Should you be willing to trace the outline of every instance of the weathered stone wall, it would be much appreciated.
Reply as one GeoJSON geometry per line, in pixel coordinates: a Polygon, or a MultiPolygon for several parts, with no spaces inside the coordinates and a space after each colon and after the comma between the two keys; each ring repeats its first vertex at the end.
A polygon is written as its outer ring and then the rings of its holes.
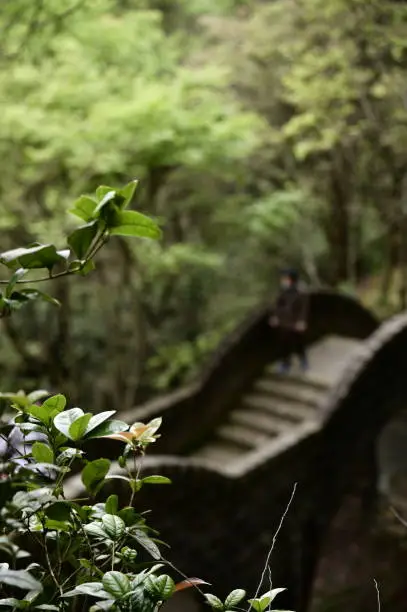
{"type": "MultiPolygon", "coordinates": [[[[392,597],[397,597],[391,604],[392,609],[405,610],[405,599],[396,599],[401,596],[403,580],[401,568],[405,565],[406,554],[399,541],[380,531],[378,520],[383,522],[383,515],[375,516],[378,504],[379,467],[377,463],[381,434],[390,423],[396,423],[407,406],[407,315],[400,315],[383,324],[376,334],[364,343],[360,352],[343,376],[341,384],[334,390],[325,408],[325,425],[318,437],[318,451],[312,469],[315,474],[316,491],[320,489],[326,524],[320,531],[320,539],[326,540],[324,553],[319,571],[319,583],[326,581],[355,589],[354,597],[343,602],[346,608],[364,611],[376,605],[373,577],[378,580],[381,588],[382,601],[388,603],[392,597]],[[341,562],[343,577],[327,578],[327,572],[337,571],[341,562]],[[349,499],[356,508],[349,517],[349,499]]],[[[400,452],[400,448],[393,448],[392,452],[400,452]]]]}
{"type": "Polygon", "coordinates": [[[407,315],[400,315],[383,324],[378,331],[362,345],[360,351],[344,374],[341,382],[331,395],[325,408],[325,421],[321,433],[319,458],[315,468],[318,473],[318,480],[325,483],[328,490],[332,491],[332,500],[336,505],[336,498],[348,492],[353,481],[352,474],[368,457],[372,471],[371,477],[375,479],[375,447],[382,428],[401,410],[407,407],[407,315]]]}

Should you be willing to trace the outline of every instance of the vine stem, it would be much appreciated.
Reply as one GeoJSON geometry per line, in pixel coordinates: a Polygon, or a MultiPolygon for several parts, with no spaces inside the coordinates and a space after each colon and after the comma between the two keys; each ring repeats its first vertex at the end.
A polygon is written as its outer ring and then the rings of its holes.
{"type": "MultiPolygon", "coordinates": [[[[28,284],[32,284],[49,281],[63,277],[70,276],[74,275],[77,271],[65,270],[55,274],[37,278],[35,279],[23,279],[16,281],[15,285],[28,284]]],[[[79,270],[85,266],[98,252],[103,246],[107,240],[108,237],[105,232],[97,239],[97,240],[93,248],[86,258],[84,263],[79,270]]],[[[9,285],[9,280],[0,279],[0,285],[9,285]]]]}
{"type": "MultiPolygon", "coordinates": [[[[136,452],[135,450],[133,457],[133,469],[135,472],[135,480],[138,481],[140,476],[142,466],[142,462],[144,457],[144,451],[141,451],[139,457],[137,457],[136,452]]],[[[129,506],[133,506],[135,496],[136,492],[132,489],[131,498],[130,496],[129,506]]],[[[128,470],[128,474],[129,478],[134,479],[130,471],[131,470],[128,470]]]]}
{"type": "Polygon", "coordinates": [[[376,591],[377,597],[377,611],[380,612],[381,612],[381,599],[379,585],[376,579],[374,579],[374,583],[376,591]]]}
{"type": "MultiPolygon", "coordinates": [[[[275,547],[278,536],[283,526],[285,520],[289,512],[290,508],[295,496],[297,487],[297,483],[294,483],[291,495],[285,510],[280,520],[279,524],[275,533],[273,537],[271,546],[267,556],[264,568],[261,577],[260,581],[258,585],[254,599],[257,599],[259,595],[262,586],[267,572],[270,566],[271,557],[275,547]]],[[[254,607],[250,604],[248,612],[250,612],[254,607]]]]}
{"type": "Polygon", "coordinates": [[[46,541],[46,531],[44,531],[44,538],[43,547],[49,572],[61,596],[63,595],[63,591],[62,587],[59,583],[52,566],[52,564],[50,559],[46,541]]]}
{"type": "MultiPolygon", "coordinates": [[[[73,271],[65,270],[65,271],[52,275],[35,279],[31,279],[20,280],[16,282],[16,285],[21,284],[28,284],[33,283],[44,282],[67,276],[74,274],[74,272],[73,271]]],[[[6,285],[10,282],[7,280],[0,280],[0,284],[2,285],[6,285]]]]}

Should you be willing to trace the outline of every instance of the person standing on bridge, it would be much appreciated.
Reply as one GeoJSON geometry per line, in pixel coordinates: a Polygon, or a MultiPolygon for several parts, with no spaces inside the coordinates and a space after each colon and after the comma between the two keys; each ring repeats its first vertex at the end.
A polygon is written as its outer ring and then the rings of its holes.
{"type": "Polygon", "coordinates": [[[281,289],[274,306],[274,312],[269,322],[272,327],[278,328],[283,342],[285,343],[289,351],[288,355],[281,363],[279,369],[281,373],[288,373],[291,368],[293,353],[299,357],[301,369],[305,372],[309,367],[305,343],[305,333],[307,329],[308,311],[308,295],[301,288],[299,284],[299,273],[295,270],[284,270],[281,272],[280,285],[281,289]]]}

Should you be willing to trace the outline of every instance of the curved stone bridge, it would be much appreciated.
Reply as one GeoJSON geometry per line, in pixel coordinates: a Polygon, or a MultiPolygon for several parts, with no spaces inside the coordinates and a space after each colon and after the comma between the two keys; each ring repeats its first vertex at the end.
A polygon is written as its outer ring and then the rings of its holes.
{"type": "MultiPolygon", "coordinates": [[[[144,472],[167,475],[174,483],[169,487],[145,487],[138,495],[139,510],[152,509],[150,522],[171,546],[170,560],[185,572],[207,579],[221,595],[238,586],[255,593],[270,547],[274,547],[270,563],[274,585],[289,587],[285,602],[282,597],[278,605],[301,612],[307,609],[324,537],[346,494],[356,491],[368,501],[373,498],[376,484],[374,445],[380,430],[396,411],[407,404],[407,378],[404,373],[407,354],[407,316],[394,319],[380,328],[373,316],[354,300],[334,293],[311,293],[310,322],[307,340],[311,358],[311,370],[307,376],[278,377],[273,371],[273,362],[283,356],[285,348],[279,339],[278,332],[268,327],[268,308],[262,308],[250,316],[222,346],[202,376],[193,386],[120,416],[129,423],[163,415],[162,439],[144,463],[144,472]],[[275,546],[273,540],[296,483],[297,488],[275,546]]],[[[109,447],[104,441],[103,447],[91,450],[99,456],[115,456],[118,446],[109,447]]],[[[68,492],[79,494],[80,483],[73,477],[68,492]]]]}

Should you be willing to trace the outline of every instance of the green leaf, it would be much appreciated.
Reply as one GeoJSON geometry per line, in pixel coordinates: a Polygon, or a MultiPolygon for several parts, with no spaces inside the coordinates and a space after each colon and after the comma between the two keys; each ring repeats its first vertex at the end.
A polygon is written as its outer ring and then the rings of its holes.
{"type": "Polygon", "coordinates": [[[142,478],[142,482],[144,484],[171,484],[171,480],[168,478],[163,476],[157,475],[153,475],[142,478]]]}
{"type": "Polygon", "coordinates": [[[60,306],[61,302],[47,293],[44,293],[44,291],[40,291],[37,289],[20,289],[20,293],[30,300],[41,300],[48,303],[54,306],[60,306]]]}
{"type": "Polygon", "coordinates": [[[123,519],[127,526],[132,526],[140,520],[140,518],[133,507],[129,506],[123,508],[119,511],[118,515],[123,519]]]}
{"type": "Polygon", "coordinates": [[[65,436],[72,439],[69,432],[71,425],[78,419],[84,415],[84,412],[79,408],[72,408],[56,415],[53,422],[55,427],[65,436]]]}
{"type": "Polygon", "coordinates": [[[262,595],[262,599],[265,598],[269,599],[270,604],[274,599],[275,599],[278,594],[285,591],[287,589],[285,588],[275,588],[262,595]]]}
{"type": "Polygon", "coordinates": [[[81,475],[82,481],[88,491],[92,493],[96,491],[98,487],[103,481],[110,468],[110,461],[106,459],[101,458],[93,461],[87,464],[83,470],[81,475]]]}
{"type": "Polygon", "coordinates": [[[133,236],[154,239],[159,239],[161,236],[161,231],[157,224],[148,217],[136,211],[116,211],[113,217],[113,223],[109,227],[110,234],[112,235],[133,236]]]}
{"type": "Polygon", "coordinates": [[[88,434],[92,431],[94,430],[116,413],[115,409],[114,411],[105,411],[93,416],[90,420],[86,429],[86,434],[88,434]]]}
{"type": "Polygon", "coordinates": [[[162,575],[158,577],[154,576],[150,576],[145,580],[144,585],[146,589],[153,597],[157,601],[165,601],[169,599],[173,594],[175,590],[175,586],[174,582],[170,576],[166,575],[162,575]]]}
{"type": "Polygon", "coordinates": [[[14,544],[9,540],[7,536],[0,536],[0,551],[12,557],[23,558],[28,557],[31,555],[25,551],[21,550],[18,546],[14,544]]]}
{"type": "Polygon", "coordinates": [[[103,576],[102,583],[105,590],[112,595],[117,599],[121,599],[130,592],[132,588],[129,580],[126,575],[120,572],[116,571],[109,571],[103,576]]]}
{"type": "Polygon", "coordinates": [[[107,539],[107,534],[104,529],[101,523],[96,521],[93,522],[88,524],[84,526],[85,531],[89,534],[94,537],[100,538],[107,539]]]}
{"type": "Polygon", "coordinates": [[[95,264],[93,260],[89,260],[75,273],[85,276],[89,274],[91,272],[96,268],[95,264]]]}
{"type": "Polygon", "coordinates": [[[74,589],[70,591],[63,594],[63,597],[72,597],[80,595],[86,595],[104,599],[110,599],[111,595],[104,589],[102,583],[98,582],[91,582],[87,583],[83,583],[79,585],[74,589]]]}
{"type": "Polygon", "coordinates": [[[49,244],[47,245],[41,245],[25,248],[14,249],[0,254],[0,263],[2,263],[8,267],[13,268],[22,267],[28,269],[34,269],[43,268],[52,269],[53,266],[59,263],[64,262],[68,259],[70,253],[68,250],[62,251],[58,251],[54,245],[49,244]]]}
{"type": "Polygon", "coordinates": [[[58,501],[47,507],[45,512],[47,517],[55,521],[69,521],[71,518],[71,507],[69,502],[65,501],[58,501]]]}
{"type": "Polygon", "coordinates": [[[127,184],[127,185],[119,190],[119,193],[123,196],[124,200],[124,202],[122,208],[126,208],[131,202],[133,198],[139,182],[137,179],[135,179],[127,184]]]}
{"type": "Polygon", "coordinates": [[[26,412],[34,417],[46,425],[48,424],[50,420],[50,416],[47,410],[42,406],[33,405],[26,408],[26,412]]]}
{"type": "Polygon", "coordinates": [[[156,433],[161,426],[162,424],[162,417],[158,417],[153,419],[147,424],[148,428],[148,431],[144,432],[145,433],[141,435],[147,434],[146,435],[150,436],[156,433]]]}
{"type": "Polygon", "coordinates": [[[98,232],[98,221],[93,221],[78,228],[71,233],[68,238],[68,243],[71,248],[77,257],[81,260],[85,258],[98,232]]]}
{"type": "Polygon", "coordinates": [[[69,435],[72,440],[76,441],[82,438],[84,435],[89,422],[93,416],[89,413],[87,413],[75,420],[71,425],[69,429],[69,435]]]}
{"type": "Polygon", "coordinates": [[[266,600],[262,601],[261,599],[249,599],[248,602],[253,609],[257,612],[264,612],[268,606],[267,602],[266,600]]]}
{"type": "Polygon", "coordinates": [[[44,292],[31,288],[29,288],[20,290],[18,293],[15,292],[11,295],[14,300],[16,295],[21,296],[27,301],[32,300],[41,300],[45,302],[49,303],[55,306],[60,306],[60,302],[55,298],[44,292]]]}
{"type": "Polygon", "coordinates": [[[14,598],[3,598],[5,599],[0,599],[0,606],[5,606],[9,608],[14,608],[18,609],[21,608],[21,602],[18,600],[14,598]]]}
{"type": "Polygon", "coordinates": [[[82,450],[73,448],[66,448],[57,456],[56,461],[57,465],[62,465],[66,462],[70,461],[75,458],[80,458],[84,453],[82,450]]]}
{"type": "Polygon", "coordinates": [[[19,291],[13,291],[13,292],[10,298],[2,298],[0,303],[7,307],[11,310],[18,310],[23,306],[31,301],[40,300],[48,302],[54,305],[58,306],[60,305],[59,301],[52,297],[36,289],[31,289],[27,288],[19,291]]]}
{"type": "Polygon", "coordinates": [[[12,570],[0,568],[0,583],[6,584],[15,587],[25,590],[30,591],[42,591],[42,587],[41,583],[37,580],[28,572],[24,570],[12,570]]]}
{"type": "Polygon", "coordinates": [[[54,454],[50,446],[44,443],[40,442],[35,442],[32,447],[32,454],[36,462],[41,463],[45,463],[52,464],[54,461],[54,454]]]}
{"type": "Polygon", "coordinates": [[[46,471],[65,473],[66,472],[66,468],[56,466],[55,464],[51,463],[52,464],[48,463],[41,462],[41,463],[30,464],[26,465],[24,469],[27,470],[38,473],[46,471]]]}
{"type": "Polygon", "coordinates": [[[116,212],[117,208],[116,204],[117,192],[114,190],[109,190],[103,197],[98,204],[94,212],[94,217],[97,218],[101,217],[109,226],[110,224],[110,217],[116,212]]]}
{"type": "Polygon", "coordinates": [[[158,547],[152,539],[147,536],[144,532],[140,530],[136,530],[133,536],[140,545],[147,550],[152,557],[156,560],[161,559],[161,555],[160,551],[158,547]]]}
{"type": "Polygon", "coordinates": [[[156,607],[150,599],[146,597],[145,588],[139,587],[133,590],[130,599],[130,609],[139,611],[148,612],[155,612],[156,607]]]}
{"type": "Polygon", "coordinates": [[[11,402],[20,408],[24,408],[31,403],[28,397],[22,390],[17,393],[3,392],[0,393],[0,398],[11,402]]]}
{"type": "Polygon", "coordinates": [[[66,400],[65,396],[61,394],[57,394],[49,398],[43,402],[42,407],[46,408],[50,413],[53,418],[56,414],[61,412],[65,409],[66,405],[66,400]]]}
{"type": "Polygon", "coordinates": [[[47,519],[45,522],[45,527],[48,531],[65,532],[71,531],[72,527],[70,524],[65,521],[60,521],[51,519],[47,519]]]}
{"type": "Polygon", "coordinates": [[[104,199],[106,195],[113,192],[114,194],[116,191],[116,189],[110,186],[101,185],[97,187],[96,192],[96,197],[98,202],[100,202],[104,199]]]}
{"type": "Polygon", "coordinates": [[[82,567],[88,570],[92,570],[94,567],[92,563],[88,559],[82,558],[78,560],[80,561],[79,562],[82,567]]]}
{"type": "Polygon", "coordinates": [[[28,270],[23,268],[18,268],[14,273],[11,278],[6,288],[5,295],[6,299],[10,297],[17,282],[23,278],[28,272],[28,270]]]}
{"type": "Polygon", "coordinates": [[[210,594],[205,594],[205,598],[208,604],[214,609],[223,611],[224,607],[222,602],[219,598],[214,595],[210,594]]]}
{"type": "Polygon", "coordinates": [[[67,441],[67,437],[61,433],[59,433],[55,436],[54,441],[54,445],[56,448],[60,448],[61,446],[65,445],[67,441]]]}
{"type": "Polygon", "coordinates": [[[73,207],[70,211],[74,215],[82,219],[86,222],[89,222],[92,218],[97,205],[97,202],[92,198],[83,194],[75,203],[73,207]]]}
{"type": "Polygon", "coordinates": [[[108,514],[112,515],[116,515],[118,512],[118,496],[114,494],[114,495],[109,496],[105,503],[105,510],[108,514]]]}
{"type": "Polygon", "coordinates": [[[118,515],[107,514],[102,517],[102,521],[103,527],[105,531],[113,541],[120,539],[123,535],[125,533],[126,527],[124,522],[118,515]]]}
{"type": "Polygon", "coordinates": [[[19,424],[20,429],[25,435],[34,431],[37,432],[43,433],[47,434],[46,428],[44,428],[42,424],[38,423],[25,422],[21,420],[25,418],[22,416],[16,417],[15,421],[19,424]]]}
{"type": "Polygon", "coordinates": [[[94,429],[88,434],[86,436],[87,439],[90,439],[102,437],[113,434],[123,431],[127,431],[130,427],[125,422],[117,420],[109,420],[111,421],[106,421],[94,429]]]}
{"type": "Polygon", "coordinates": [[[35,609],[42,610],[55,611],[59,612],[58,611],[60,608],[54,605],[50,604],[41,604],[37,606],[35,606],[35,609]]]}
{"type": "Polygon", "coordinates": [[[15,494],[12,501],[12,505],[21,510],[27,509],[31,511],[35,511],[47,504],[55,501],[55,496],[52,495],[50,490],[46,488],[41,488],[28,492],[20,491],[15,494]]]}
{"type": "Polygon", "coordinates": [[[246,595],[246,591],[242,589],[236,589],[231,592],[227,597],[225,601],[225,608],[231,608],[236,606],[244,599],[246,595]]]}
{"type": "Polygon", "coordinates": [[[263,612],[267,609],[278,594],[286,590],[285,588],[277,588],[264,593],[261,597],[254,599],[247,601],[256,612],[263,612]]]}

